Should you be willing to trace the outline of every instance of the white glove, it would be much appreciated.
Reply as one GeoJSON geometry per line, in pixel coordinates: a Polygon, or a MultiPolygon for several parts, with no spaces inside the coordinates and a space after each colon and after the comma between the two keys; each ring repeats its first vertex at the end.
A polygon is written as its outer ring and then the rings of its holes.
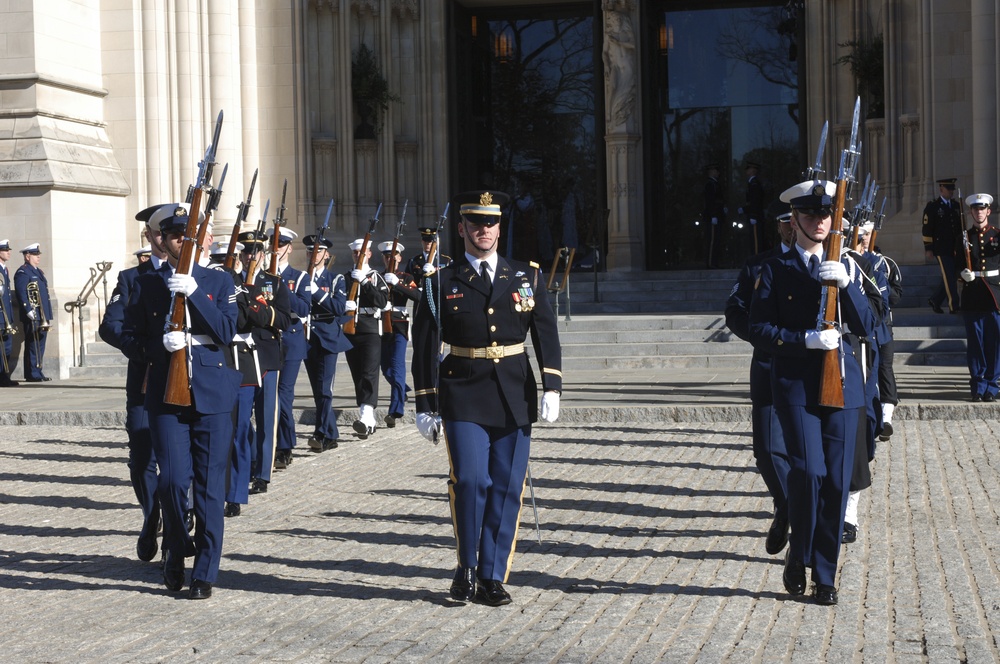
{"type": "Polygon", "coordinates": [[[976,278],[973,272],[967,268],[964,268],[960,273],[962,280],[970,284],[976,278]]]}
{"type": "Polygon", "coordinates": [[[416,413],[416,424],[419,432],[427,440],[436,444],[438,443],[438,432],[441,421],[440,417],[431,413],[416,413]]]}
{"type": "Polygon", "coordinates": [[[833,350],[839,347],[841,335],[839,331],[835,329],[821,330],[823,331],[811,330],[806,331],[805,336],[805,346],[810,349],[827,350],[833,350]]]}
{"type": "Polygon", "coordinates": [[[345,306],[345,310],[348,312],[353,312],[358,309],[358,305],[357,301],[353,300],[347,300],[345,306]]]}
{"type": "Polygon", "coordinates": [[[311,279],[306,279],[305,284],[304,293],[310,294],[314,293],[317,289],[314,283],[311,279]]]}
{"type": "Polygon", "coordinates": [[[175,273],[168,278],[167,285],[170,291],[181,294],[189,298],[198,288],[197,283],[192,275],[175,273]]]}
{"type": "Polygon", "coordinates": [[[545,391],[542,396],[540,412],[540,416],[543,421],[551,423],[556,421],[559,415],[560,393],[553,391],[545,391]]]}
{"type": "Polygon", "coordinates": [[[171,353],[186,347],[186,340],[185,333],[181,331],[172,331],[164,334],[162,340],[164,348],[171,353]]]}
{"type": "Polygon", "coordinates": [[[838,261],[823,261],[820,265],[818,273],[820,281],[835,281],[840,289],[847,287],[850,281],[846,268],[843,264],[838,261]]]}
{"type": "Polygon", "coordinates": [[[37,316],[36,311],[32,309],[30,309],[27,313],[29,319],[33,321],[36,320],[37,316]]]}
{"type": "Polygon", "coordinates": [[[750,223],[751,225],[755,225],[757,224],[757,220],[753,218],[750,219],[750,223]]]}
{"type": "Polygon", "coordinates": [[[351,275],[353,280],[359,282],[359,283],[364,281],[367,279],[368,273],[366,270],[355,268],[357,269],[352,270],[351,275]]]}
{"type": "Polygon", "coordinates": [[[711,224],[714,225],[718,225],[719,221],[718,218],[714,217],[711,220],[711,224]]]}
{"type": "Polygon", "coordinates": [[[399,283],[399,279],[397,275],[391,272],[387,272],[383,275],[386,283],[391,286],[394,286],[399,283]]]}
{"type": "Polygon", "coordinates": [[[431,263],[425,263],[422,270],[425,276],[429,276],[433,275],[436,271],[435,266],[431,263]]]}

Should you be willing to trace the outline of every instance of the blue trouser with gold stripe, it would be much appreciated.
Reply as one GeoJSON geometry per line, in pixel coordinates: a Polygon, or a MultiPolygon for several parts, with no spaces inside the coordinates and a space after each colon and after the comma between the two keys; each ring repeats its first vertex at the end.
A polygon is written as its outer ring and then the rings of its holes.
{"type": "Polygon", "coordinates": [[[445,426],[451,469],[449,480],[449,494],[458,550],[459,566],[478,567],[477,574],[480,579],[506,581],[513,555],[530,452],[531,426],[504,428],[485,427],[472,422],[446,421],[445,426]]]}

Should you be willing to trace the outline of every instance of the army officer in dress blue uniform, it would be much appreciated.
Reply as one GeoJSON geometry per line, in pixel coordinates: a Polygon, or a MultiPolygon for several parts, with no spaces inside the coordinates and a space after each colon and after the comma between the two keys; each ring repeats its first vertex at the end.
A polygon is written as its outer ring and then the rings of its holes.
{"type": "Polygon", "coordinates": [[[414,323],[413,371],[418,429],[427,438],[434,441],[443,422],[451,469],[448,485],[458,549],[458,567],[450,591],[453,598],[460,601],[474,600],[494,607],[512,601],[504,587],[511,565],[530,450],[531,424],[538,419],[537,385],[523,346],[529,333],[542,374],[541,418],[551,423],[557,419],[562,385],[561,353],[555,317],[546,299],[545,279],[537,265],[506,260],[497,254],[501,215],[509,196],[498,192],[478,191],[459,195],[451,207],[461,212],[457,231],[464,241],[465,254],[427,281],[414,323]],[[438,364],[440,342],[448,344],[446,357],[438,364]],[[440,321],[440,341],[436,321],[440,321]]]}
{"type": "Polygon", "coordinates": [[[973,194],[966,199],[973,225],[967,232],[971,265],[967,263],[959,275],[964,283],[960,300],[967,336],[967,358],[970,375],[970,393],[972,401],[996,402],[1000,383],[1000,311],[1000,231],[988,224],[993,198],[988,194],[973,194]]]}
{"type": "Polygon", "coordinates": [[[316,417],[313,434],[307,439],[310,447],[315,453],[337,448],[339,433],[332,405],[335,374],[339,354],[350,349],[352,344],[343,333],[341,325],[346,311],[347,292],[343,275],[334,273],[326,267],[332,241],[310,234],[302,240],[307,251],[312,252],[316,248],[315,256],[311,253],[313,263],[309,268],[311,276],[306,287],[311,299],[311,311],[308,323],[308,345],[306,367],[315,406],[316,417]]]}
{"type": "Polygon", "coordinates": [[[24,333],[24,350],[23,359],[25,380],[29,382],[40,382],[52,380],[43,374],[42,370],[47,334],[52,317],[52,312],[47,281],[44,273],[39,267],[41,252],[38,242],[21,249],[25,261],[17,270],[14,277],[15,288],[20,302],[20,317],[24,333]]]}
{"type": "Polygon", "coordinates": [[[241,375],[229,365],[229,346],[235,334],[238,313],[232,276],[195,264],[188,275],[175,272],[187,223],[187,209],[177,204],[160,225],[168,260],[159,270],[138,277],[126,308],[122,334],[122,349],[129,358],[147,363],[146,405],[154,451],[160,471],[158,489],[163,518],[164,582],[170,591],[179,591],[184,585],[184,558],[188,553],[184,520],[187,489],[193,484],[193,506],[196,523],[190,593],[192,599],[210,598],[222,555],[226,477],[233,436],[232,412],[235,405],[241,375]],[[171,354],[184,349],[188,352],[192,406],[179,406],[163,403],[171,354]],[[188,330],[164,332],[174,294],[184,294],[188,330]]]}
{"type": "Polygon", "coordinates": [[[791,531],[783,578],[787,592],[801,596],[806,590],[805,567],[811,567],[816,602],[825,605],[837,604],[835,581],[845,507],[852,473],[858,418],[865,404],[862,372],[853,347],[842,339],[841,329],[867,339],[872,334],[875,322],[853,262],[824,261],[824,243],[832,227],[829,183],[806,181],[781,196],[791,204],[796,240],[793,250],[763,262],[750,309],[750,334],[753,345],[772,356],[771,379],[773,400],[786,445],[790,466],[787,482],[789,516],[791,531]],[[839,351],[843,384],[844,408],[818,405],[823,358],[826,351],[839,351]],[[823,282],[836,282],[843,318],[840,328],[817,331],[823,282]]]}
{"type": "Polygon", "coordinates": [[[7,266],[11,253],[9,239],[0,240],[0,311],[0,339],[4,343],[0,349],[3,355],[0,365],[0,387],[15,387],[19,384],[11,378],[13,343],[12,337],[16,332],[14,325],[14,313],[11,295],[12,283],[7,266]]]}

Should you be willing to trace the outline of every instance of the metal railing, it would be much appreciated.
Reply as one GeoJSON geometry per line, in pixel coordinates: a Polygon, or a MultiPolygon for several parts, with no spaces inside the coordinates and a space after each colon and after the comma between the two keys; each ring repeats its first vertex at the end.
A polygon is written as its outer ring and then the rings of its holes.
{"type": "MultiPolygon", "coordinates": [[[[75,309],[77,313],[77,321],[73,323],[73,328],[79,328],[79,355],[74,354],[74,366],[81,367],[85,366],[86,346],[83,326],[84,320],[84,308],[87,304],[89,298],[100,284],[103,283],[104,297],[97,299],[98,311],[98,320],[102,318],[101,308],[102,304],[106,307],[108,298],[107,274],[114,263],[107,261],[97,262],[95,267],[90,268],[90,277],[81,290],[75,301],[69,302],[64,305],[64,310],[71,314],[75,309]]],[[[72,332],[76,335],[76,329],[72,332]]]]}

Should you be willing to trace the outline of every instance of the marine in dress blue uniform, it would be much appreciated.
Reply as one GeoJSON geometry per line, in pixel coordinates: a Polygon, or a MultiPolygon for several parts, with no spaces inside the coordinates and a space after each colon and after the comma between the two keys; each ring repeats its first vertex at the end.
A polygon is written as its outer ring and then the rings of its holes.
{"type": "Polygon", "coordinates": [[[962,278],[961,308],[967,335],[967,360],[970,376],[970,393],[972,401],[996,402],[1000,383],[1000,295],[1000,231],[988,223],[993,199],[990,194],[972,194],[967,199],[972,225],[967,232],[970,263],[963,262],[962,278]]]}
{"type": "Polygon", "coordinates": [[[302,364],[307,355],[308,343],[303,322],[308,319],[311,306],[310,280],[308,274],[292,267],[289,263],[297,233],[285,227],[281,227],[278,254],[278,274],[289,293],[290,319],[288,326],[282,332],[283,361],[278,380],[278,397],[279,403],[278,432],[274,467],[281,470],[292,463],[292,450],[296,444],[296,432],[293,408],[295,386],[302,364]]]}
{"type": "Polygon", "coordinates": [[[0,241],[0,340],[2,340],[2,347],[3,357],[0,363],[0,387],[17,387],[19,383],[11,378],[11,370],[13,366],[13,337],[16,333],[15,322],[15,314],[11,294],[13,286],[7,267],[11,253],[9,240],[4,239],[0,241]]]}
{"type": "Polygon", "coordinates": [[[190,598],[201,599],[209,597],[218,574],[223,542],[226,479],[233,436],[232,416],[241,375],[231,367],[228,348],[236,330],[238,310],[232,277],[219,271],[194,265],[190,275],[176,274],[173,264],[179,255],[187,220],[187,208],[176,204],[174,212],[160,223],[169,260],[161,269],[137,277],[126,310],[121,336],[122,349],[129,358],[148,364],[145,404],[148,412],[153,446],[159,469],[158,491],[163,517],[164,583],[170,591],[179,591],[184,585],[184,558],[189,552],[184,521],[187,487],[192,486],[193,508],[196,520],[190,598]],[[171,353],[184,346],[188,350],[192,406],[175,406],[163,402],[171,353]],[[172,291],[184,293],[189,324],[187,331],[163,332],[173,299],[172,291]]]}
{"type": "Polygon", "coordinates": [[[328,250],[332,245],[330,240],[313,235],[309,235],[302,239],[306,250],[311,252],[318,241],[323,245],[317,251],[315,265],[310,267],[312,278],[306,288],[310,294],[311,306],[308,324],[308,345],[306,367],[315,406],[315,418],[314,431],[307,441],[311,450],[317,453],[338,447],[339,432],[333,407],[333,386],[339,354],[350,349],[351,343],[341,328],[345,312],[347,292],[343,275],[334,273],[325,267],[329,256],[328,250]]]}
{"type": "MultiPolygon", "coordinates": [[[[143,523],[136,545],[137,556],[144,561],[151,561],[157,553],[157,535],[160,523],[160,504],[156,493],[158,480],[156,463],[143,390],[147,367],[145,361],[129,358],[125,385],[126,401],[126,415],[125,426],[128,439],[130,480],[143,515],[143,523]]],[[[158,244],[155,256],[150,246],[150,260],[119,272],[116,284],[98,331],[101,339],[117,349],[122,349],[122,328],[124,323],[126,306],[139,276],[159,269],[163,262],[163,255],[158,244]]],[[[145,232],[152,242],[159,242],[159,224],[164,215],[173,213],[174,204],[150,206],[137,214],[136,219],[146,223],[145,232]]]]}
{"type": "MultiPolygon", "coordinates": [[[[750,372],[750,390],[754,461],[772,498],[774,511],[765,542],[765,550],[772,555],[779,553],[787,543],[789,526],[787,508],[787,478],[789,467],[788,457],[771,394],[771,356],[756,346],[753,351],[750,372]]],[[[769,258],[780,255],[791,248],[793,234],[790,223],[791,213],[778,215],[779,231],[782,241],[778,246],[749,258],[741,270],[727,302],[725,313],[727,327],[739,338],[750,342],[749,313],[755,284],[763,262],[769,258]]]]}
{"type": "MultiPolygon", "coordinates": [[[[369,265],[371,254],[369,247],[362,265],[343,275],[345,281],[352,280],[359,283],[356,300],[347,299],[346,310],[355,312],[354,318],[355,328],[354,333],[347,335],[353,345],[345,354],[355,387],[355,396],[359,414],[352,426],[359,438],[366,439],[376,431],[374,412],[378,402],[379,374],[381,358],[382,314],[389,309],[389,289],[382,275],[369,265]]],[[[350,245],[356,265],[364,243],[363,239],[356,239],[350,245]]]]}
{"type": "Polygon", "coordinates": [[[925,205],[922,221],[922,239],[924,244],[926,257],[937,262],[942,276],[942,284],[929,299],[928,303],[936,313],[943,313],[942,305],[947,303],[950,313],[957,312],[959,303],[956,282],[958,247],[963,232],[959,202],[954,200],[957,178],[945,178],[936,181],[939,187],[939,196],[925,205]]]}
{"type": "Polygon", "coordinates": [[[787,482],[789,519],[791,530],[783,577],[786,590],[795,596],[806,592],[805,567],[811,567],[817,603],[837,604],[835,579],[859,416],[864,404],[863,380],[854,347],[845,341],[838,329],[817,331],[823,280],[837,282],[843,329],[865,338],[873,332],[874,318],[856,275],[849,272],[849,262],[819,260],[831,225],[831,199],[824,183],[807,182],[797,186],[799,190],[787,196],[793,210],[792,223],[797,235],[794,250],[767,260],[762,265],[750,310],[750,335],[753,345],[772,356],[771,378],[773,399],[791,463],[787,482]],[[844,409],[818,405],[824,352],[838,351],[842,357],[844,409]]]}
{"type": "Polygon", "coordinates": [[[399,268],[404,245],[396,242],[396,271],[389,272],[393,259],[393,241],[386,241],[379,244],[379,250],[387,267],[382,279],[390,286],[391,328],[386,330],[384,324],[381,345],[381,371],[390,387],[390,402],[385,421],[388,427],[393,428],[397,420],[403,417],[405,405],[409,388],[406,383],[406,352],[409,341],[410,311],[409,306],[411,302],[419,302],[421,292],[412,275],[399,268]]]}
{"type": "Polygon", "coordinates": [[[23,347],[24,378],[28,382],[40,382],[52,380],[43,373],[43,362],[49,325],[52,320],[52,313],[47,280],[44,273],[39,267],[41,251],[38,243],[33,243],[21,250],[25,262],[15,271],[14,282],[18,298],[21,305],[19,311],[24,334],[23,347]]]}
{"type": "Polygon", "coordinates": [[[460,212],[458,231],[464,242],[465,254],[427,281],[414,323],[412,365],[418,429],[427,439],[436,439],[439,421],[443,423],[451,470],[448,485],[457,544],[458,565],[449,594],[458,601],[472,600],[494,606],[510,603],[511,597],[503,586],[511,566],[530,450],[531,425],[539,418],[536,379],[523,349],[529,333],[540,368],[543,388],[540,417],[546,421],[556,421],[562,384],[561,353],[555,316],[546,299],[545,279],[537,265],[507,260],[495,253],[499,242],[501,211],[509,197],[499,192],[477,191],[458,195],[451,208],[460,212]],[[440,341],[448,345],[446,355],[439,365],[440,341]]]}

